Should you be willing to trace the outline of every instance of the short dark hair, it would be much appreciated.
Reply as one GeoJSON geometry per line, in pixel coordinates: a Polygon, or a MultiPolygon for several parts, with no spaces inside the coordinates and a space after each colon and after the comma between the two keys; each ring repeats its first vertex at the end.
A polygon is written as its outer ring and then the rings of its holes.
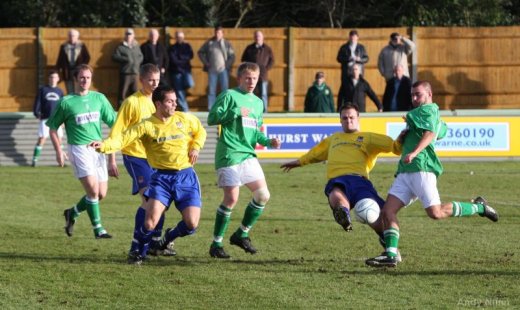
{"type": "Polygon", "coordinates": [[[163,85],[161,86],[159,86],[153,91],[152,96],[152,100],[154,104],[155,105],[157,101],[162,102],[164,99],[166,94],[169,93],[175,93],[175,91],[172,87],[163,85]]]}
{"type": "Polygon", "coordinates": [[[237,76],[239,77],[243,76],[242,75],[245,71],[260,72],[260,68],[259,67],[256,63],[248,62],[244,62],[240,64],[237,70],[237,76]]]}
{"type": "Polygon", "coordinates": [[[357,30],[353,29],[355,30],[351,30],[349,33],[349,36],[353,36],[354,35],[359,36],[357,30]]]}
{"type": "Polygon", "coordinates": [[[220,25],[218,25],[214,27],[214,31],[223,30],[223,27],[220,25]]]}
{"type": "Polygon", "coordinates": [[[392,40],[396,40],[399,36],[399,33],[395,32],[394,32],[390,35],[390,39],[392,40]]]}
{"type": "Polygon", "coordinates": [[[339,107],[338,111],[341,117],[341,114],[344,109],[345,110],[350,109],[354,109],[357,113],[358,116],[359,114],[359,107],[357,105],[350,103],[352,102],[348,102],[344,104],[343,104],[339,107]]]}
{"type": "Polygon", "coordinates": [[[141,65],[139,75],[142,76],[147,75],[153,73],[160,73],[160,70],[157,65],[150,63],[145,64],[141,65]]]}
{"type": "Polygon", "coordinates": [[[86,64],[82,64],[77,66],[74,73],[74,76],[77,80],[79,73],[79,72],[83,71],[87,71],[87,70],[91,72],[93,78],[94,73],[93,69],[90,65],[86,64]]]}
{"type": "Polygon", "coordinates": [[[55,69],[51,69],[50,71],[49,69],[47,76],[49,76],[53,74],[58,74],[59,76],[59,71],[55,69]]]}

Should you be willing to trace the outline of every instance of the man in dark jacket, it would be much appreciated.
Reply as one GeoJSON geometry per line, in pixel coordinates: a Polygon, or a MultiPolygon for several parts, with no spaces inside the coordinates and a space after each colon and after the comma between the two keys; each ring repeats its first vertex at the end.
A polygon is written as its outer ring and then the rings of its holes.
{"type": "Polygon", "coordinates": [[[399,64],[394,67],[394,77],[387,82],[383,98],[383,111],[387,112],[390,111],[407,111],[411,110],[412,106],[411,87],[412,85],[410,79],[404,75],[404,70],[403,65],[399,64]]]}
{"type": "Polygon", "coordinates": [[[262,32],[257,30],[254,34],[254,38],[255,42],[247,46],[243,53],[241,60],[243,62],[252,62],[257,64],[260,68],[260,76],[255,90],[255,94],[261,98],[264,104],[264,112],[267,112],[268,100],[268,71],[273,67],[274,63],[274,55],[271,48],[264,43],[264,37],[262,32]]]}
{"type": "Polygon", "coordinates": [[[361,72],[360,66],[358,64],[354,64],[352,68],[352,72],[347,80],[342,82],[338,96],[338,111],[341,106],[348,103],[355,105],[359,108],[359,112],[366,112],[366,96],[367,94],[377,107],[378,112],[382,112],[382,105],[380,101],[372,89],[369,83],[362,77],[361,72]]]}
{"type": "Polygon", "coordinates": [[[191,71],[191,60],[194,56],[191,45],[185,41],[185,34],[181,31],[176,31],[175,35],[176,43],[170,46],[168,51],[169,59],[169,73],[171,82],[176,92],[179,105],[181,106],[184,112],[187,112],[189,109],[186,97],[186,90],[194,86],[194,82],[191,71]]]}
{"type": "Polygon", "coordinates": [[[313,84],[308,90],[306,94],[304,105],[304,112],[309,113],[335,113],[334,109],[333,96],[332,92],[329,87],[325,83],[325,76],[323,72],[320,71],[316,73],[315,80],[313,84]]]}
{"type": "Polygon", "coordinates": [[[155,29],[151,29],[149,33],[149,40],[142,44],[140,48],[143,55],[143,59],[142,64],[148,64],[148,63],[156,65],[160,70],[160,85],[166,85],[165,73],[168,67],[169,63],[168,55],[164,46],[159,40],[159,32],[155,29]]]}
{"type": "Polygon", "coordinates": [[[349,33],[349,38],[348,42],[342,45],[338,51],[337,60],[341,65],[341,73],[342,81],[346,80],[353,65],[358,64],[361,70],[362,75],[364,71],[364,65],[368,62],[369,58],[367,53],[363,45],[358,43],[359,38],[357,30],[351,30],[349,33]]]}
{"type": "Polygon", "coordinates": [[[57,60],[56,67],[64,81],[66,86],[67,93],[70,94],[74,93],[74,76],[77,66],[84,64],[88,64],[90,60],[90,56],[87,48],[85,44],[79,40],[79,31],[72,29],[68,33],[68,41],[62,44],[60,48],[57,60]]]}

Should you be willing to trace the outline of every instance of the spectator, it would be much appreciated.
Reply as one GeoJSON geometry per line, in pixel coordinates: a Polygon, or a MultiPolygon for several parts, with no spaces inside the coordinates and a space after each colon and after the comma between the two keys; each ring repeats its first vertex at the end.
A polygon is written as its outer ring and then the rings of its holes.
{"type": "Polygon", "coordinates": [[[153,64],[157,66],[160,70],[160,85],[164,85],[167,84],[166,80],[164,77],[166,71],[169,65],[169,61],[166,49],[163,44],[159,40],[160,36],[158,30],[152,28],[149,32],[149,36],[147,41],[141,45],[141,52],[143,56],[142,64],[153,64]]]}
{"type": "Polygon", "coordinates": [[[394,77],[388,81],[386,85],[385,90],[383,97],[383,111],[407,111],[411,110],[412,106],[411,87],[412,85],[410,79],[404,75],[404,70],[403,65],[399,64],[394,67],[394,77]]]}
{"type": "Polygon", "coordinates": [[[415,43],[407,38],[402,37],[399,33],[395,32],[390,35],[390,40],[388,45],[382,49],[379,55],[378,62],[378,67],[380,74],[384,77],[386,81],[390,80],[393,76],[394,72],[394,69],[397,64],[401,64],[404,69],[404,74],[406,77],[410,77],[408,66],[408,60],[407,56],[411,54],[415,51],[416,47],[415,43]]]}
{"type": "Polygon", "coordinates": [[[169,65],[170,78],[177,95],[178,103],[181,107],[183,111],[187,112],[189,109],[186,97],[186,90],[194,86],[194,82],[191,71],[192,67],[190,62],[193,57],[193,51],[191,45],[184,40],[186,35],[181,31],[176,31],[175,35],[176,43],[170,46],[168,50],[170,66],[169,65]]]}
{"type": "Polygon", "coordinates": [[[359,112],[366,112],[366,96],[367,94],[377,107],[378,111],[382,113],[382,105],[378,98],[372,89],[369,83],[362,77],[361,72],[360,66],[357,64],[353,64],[351,72],[349,77],[344,83],[343,82],[338,95],[338,111],[341,106],[348,103],[351,103],[359,108],[359,112]]]}
{"type": "Polygon", "coordinates": [[[143,59],[143,55],[138,43],[135,39],[134,30],[131,28],[127,28],[125,32],[125,38],[119,45],[112,56],[112,59],[120,64],[120,74],[117,109],[119,108],[123,100],[138,90],[138,77],[140,65],[143,59]]]}
{"type": "Polygon", "coordinates": [[[264,36],[261,31],[257,30],[254,34],[254,40],[255,42],[247,46],[243,53],[241,60],[243,62],[252,62],[257,64],[260,68],[260,79],[255,90],[255,94],[261,98],[263,102],[264,106],[264,112],[267,112],[268,108],[268,71],[273,67],[274,63],[274,56],[272,50],[268,45],[264,44],[264,36]]]}
{"type": "Polygon", "coordinates": [[[338,51],[337,60],[341,65],[342,75],[341,73],[342,82],[348,79],[349,72],[354,64],[358,64],[361,70],[361,74],[364,74],[364,65],[370,60],[364,46],[358,43],[359,36],[357,30],[351,30],[349,33],[349,38],[348,42],[342,45],[338,51]]]}
{"type": "Polygon", "coordinates": [[[210,111],[216,100],[217,91],[217,82],[220,82],[220,90],[223,91],[227,90],[229,86],[229,73],[234,62],[235,58],[235,53],[233,48],[229,41],[225,39],[223,29],[220,25],[214,28],[214,36],[205,42],[198,52],[198,56],[203,64],[203,70],[208,73],[208,86],[209,90],[208,97],[208,109],[210,111]]]}
{"type": "Polygon", "coordinates": [[[59,51],[56,67],[65,83],[66,89],[68,94],[74,93],[74,76],[77,66],[84,64],[88,64],[90,60],[90,56],[86,45],[79,41],[79,31],[72,29],[68,33],[68,41],[62,44],[59,51]]]}
{"type": "Polygon", "coordinates": [[[312,86],[308,88],[305,99],[304,106],[304,112],[315,113],[333,113],[336,111],[334,110],[333,95],[331,90],[325,83],[325,75],[322,71],[318,71],[315,76],[315,81],[312,86]]]}

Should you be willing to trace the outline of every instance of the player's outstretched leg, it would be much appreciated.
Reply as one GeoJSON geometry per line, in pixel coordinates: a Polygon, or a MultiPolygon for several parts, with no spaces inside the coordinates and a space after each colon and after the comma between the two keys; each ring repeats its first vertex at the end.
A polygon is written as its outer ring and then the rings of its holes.
{"type": "Polygon", "coordinates": [[[482,212],[478,212],[481,217],[485,217],[489,219],[494,222],[498,222],[499,216],[495,209],[489,206],[487,200],[480,196],[478,196],[472,201],[475,203],[479,204],[483,206],[483,208],[482,212]]]}
{"type": "Polygon", "coordinates": [[[339,225],[343,227],[344,230],[348,232],[352,230],[352,222],[349,209],[343,206],[338,206],[340,207],[332,208],[333,215],[335,220],[339,225]]]}
{"type": "Polygon", "coordinates": [[[368,259],[364,262],[369,266],[374,267],[395,267],[400,259],[400,254],[398,248],[399,237],[400,237],[399,229],[395,228],[390,228],[384,231],[384,239],[385,251],[380,255],[373,258],[368,259]]]}

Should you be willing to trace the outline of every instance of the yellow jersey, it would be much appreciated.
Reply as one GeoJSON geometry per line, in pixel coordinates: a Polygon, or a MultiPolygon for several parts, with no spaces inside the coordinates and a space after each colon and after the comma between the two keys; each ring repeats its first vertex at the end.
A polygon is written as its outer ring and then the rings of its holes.
{"type": "Polygon", "coordinates": [[[202,149],[206,139],[206,132],[199,119],[192,114],[180,112],[174,112],[176,113],[165,122],[164,122],[153,115],[149,118],[130,128],[120,135],[114,137],[110,137],[103,141],[100,151],[104,153],[112,153],[124,148],[138,140],[141,140],[147,155],[147,160],[151,167],[158,169],[181,170],[192,166],[188,156],[189,151],[193,149],[198,150],[202,149]]]}
{"type": "Polygon", "coordinates": [[[368,132],[363,132],[349,133],[339,132],[332,135],[323,140],[298,159],[302,166],[327,160],[327,178],[330,179],[344,175],[359,175],[369,179],[369,173],[375,165],[378,155],[383,152],[391,152],[397,155],[401,153],[402,147],[400,143],[385,135],[368,132]]]}
{"type": "MultiPolygon", "coordinates": [[[[111,129],[109,137],[113,138],[121,134],[134,125],[139,123],[143,120],[149,118],[156,110],[152,100],[140,91],[138,91],[126,98],[122,104],[117,114],[117,117],[115,122],[111,129]]],[[[147,158],[145,148],[140,140],[137,140],[126,146],[121,150],[123,154],[141,158],[147,158]]]]}

